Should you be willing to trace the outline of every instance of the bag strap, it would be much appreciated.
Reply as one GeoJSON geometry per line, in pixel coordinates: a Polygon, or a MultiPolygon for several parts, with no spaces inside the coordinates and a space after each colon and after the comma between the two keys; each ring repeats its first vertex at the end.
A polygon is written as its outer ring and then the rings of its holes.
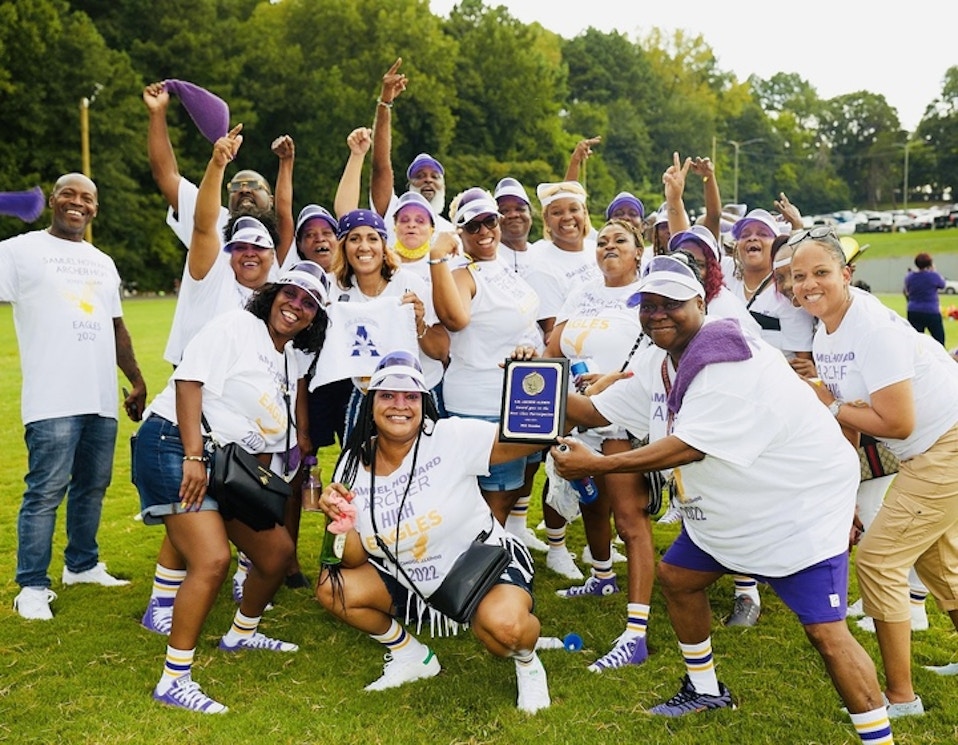
{"type": "MultiPolygon", "coordinates": [[[[769,273],[762,281],[753,294],[751,299],[746,304],[746,309],[750,309],[752,305],[758,297],[767,286],[772,279],[772,273],[769,273]]],[[[744,279],[743,284],[744,286],[744,279]]]]}
{"type": "MultiPolygon", "coordinates": [[[[393,563],[397,570],[405,579],[413,591],[424,603],[428,603],[427,599],[402,566],[395,555],[391,552],[379,533],[375,517],[375,479],[376,457],[376,443],[374,439],[370,463],[370,520],[375,540],[378,546],[388,560],[393,563]]],[[[420,433],[417,437],[414,449],[410,476],[407,480],[405,489],[397,512],[396,531],[396,544],[398,552],[399,530],[399,521],[409,493],[412,481],[411,474],[415,473],[420,441],[422,434],[420,433]]]]}

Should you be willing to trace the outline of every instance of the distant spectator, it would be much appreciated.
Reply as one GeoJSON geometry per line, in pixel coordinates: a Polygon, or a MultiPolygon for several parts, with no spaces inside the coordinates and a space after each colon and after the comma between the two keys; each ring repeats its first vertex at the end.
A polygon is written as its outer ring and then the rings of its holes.
{"type": "Polygon", "coordinates": [[[907,319],[918,332],[923,333],[927,329],[931,336],[944,346],[945,337],[938,292],[946,287],[945,280],[934,268],[932,257],[926,253],[920,253],[913,259],[918,271],[908,273],[905,278],[903,291],[907,301],[907,319]]]}

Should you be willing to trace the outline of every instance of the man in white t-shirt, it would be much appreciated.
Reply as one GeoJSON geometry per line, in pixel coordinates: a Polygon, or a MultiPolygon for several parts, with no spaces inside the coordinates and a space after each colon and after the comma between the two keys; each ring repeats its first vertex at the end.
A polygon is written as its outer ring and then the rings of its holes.
{"type": "Polygon", "coordinates": [[[22,589],[13,605],[26,619],[51,620],[50,602],[56,598],[48,575],[57,508],[67,496],[67,542],[62,579],[64,585],[88,583],[110,586],[129,584],[110,575],[100,560],[97,537],[104,495],[111,478],[118,422],[117,364],[132,385],[123,402],[127,414],[136,422],[145,407],[147,391],[122,317],[119,276],[112,259],[84,240],[86,228],[98,212],[97,186],[83,174],[69,173],[59,177],[48,203],[53,212],[51,226],[0,242],[0,300],[12,302],[23,377],[21,404],[28,458],[26,488],[18,517],[17,582],[22,589]]]}

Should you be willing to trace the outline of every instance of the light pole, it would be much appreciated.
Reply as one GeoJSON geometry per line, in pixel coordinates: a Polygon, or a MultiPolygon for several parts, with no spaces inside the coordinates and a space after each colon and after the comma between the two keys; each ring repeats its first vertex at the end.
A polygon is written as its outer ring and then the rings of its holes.
{"type": "MultiPolygon", "coordinates": [[[[94,91],[89,98],[85,97],[81,98],[80,105],[81,162],[81,171],[88,178],[92,178],[90,155],[89,132],[89,108],[102,88],[101,84],[95,83],[94,91]]],[[[85,239],[92,244],[92,223],[88,223],[85,233],[85,239]]]]}
{"type": "Polygon", "coordinates": [[[740,149],[747,145],[762,141],[764,138],[754,138],[749,140],[742,142],[732,140],[726,141],[734,147],[734,174],[733,202],[737,204],[738,200],[739,168],[739,157],[740,149]]]}
{"type": "Polygon", "coordinates": [[[906,140],[904,147],[904,162],[903,185],[903,210],[907,212],[908,175],[909,165],[909,150],[910,142],[906,140]]]}

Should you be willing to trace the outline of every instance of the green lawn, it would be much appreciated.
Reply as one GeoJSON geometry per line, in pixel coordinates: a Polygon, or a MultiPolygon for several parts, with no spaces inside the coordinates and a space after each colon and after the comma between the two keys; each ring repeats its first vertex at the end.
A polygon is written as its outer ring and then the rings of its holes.
{"type": "MultiPolygon", "coordinates": [[[[133,580],[128,588],[61,587],[63,536],[62,513],[50,572],[58,595],[53,622],[25,622],[13,611],[16,519],[26,461],[19,410],[20,371],[9,306],[0,306],[0,405],[6,426],[0,430],[0,445],[7,456],[0,469],[0,577],[0,741],[23,743],[298,743],[332,741],[343,743],[600,743],[619,742],[740,744],[745,743],[853,743],[858,741],[816,655],[797,622],[770,591],[763,592],[764,614],[756,629],[725,629],[720,621],[731,605],[731,581],[722,582],[713,593],[715,613],[713,640],[719,673],[736,697],[740,709],[670,721],[643,715],[643,709],[674,693],[684,670],[659,592],[654,595],[650,629],[651,660],[641,667],[596,676],[585,668],[624,628],[624,595],[581,601],[560,600],[553,591],[568,584],[547,570],[537,554],[536,598],[545,636],[578,632],[586,642],[582,653],[543,652],[554,706],[532,718],[516,712],[513,664],[490,658],[471,635],[432,641],[445,670],[438,678],[378,694],[365,694],[361,688],[380,674],[381,647],[327,616],[305,591],[280,590],[275,609],[265,615],[263,631],[301,644],[299,654],[284,656],[251,653],[232,656],[216,651],[217,638],[228,628],[234,608],[225,587],[201,636],[194,673],[207,692],[231,706],[226,717],[207,717],[161,708],[149,696],[161,668],[166,640],[143,630],[137,623],[148,599],[162,529],[134,521],[139,502],[129,479],[128,437],[135,427],[128,421],[121,423],[113,485],[106,498],[100,535],[102,556],[114,573],[133,580]]],[[[916,685],[929,711],[923,719],[895,723],[898,743],[954,743],[958,719],[957,680],[938,678],[919,667],[958,659],[958,640],[946,616],[929,604],[930,630],[915,635],[916,685]]],[[[170,368],[161,358],[174,303],[168,298],[126,302],[127,321],[152,397],[165,385],[170,368]]],[[[308,574],[314,578],[322,533],[319,516],[305,514],[299,554],[308,574]]],[[[654,532],[658,549],[663,552],[677,531],[677,526],[658,526],[654,532]]],[[[585,541],[578,521],[568,534],[572,549],[580,552],[585,541]]],[[[879,659],[874,637],[854,629],[873,659],[879,659]]],[[[951,344],[958,344],[954,322],[948,322],[951,344]]],[[[326,451],[324,472],[329,473],[334,454],[326,451]]],[[[69,369],[63,369],[61,385],[71,386],[69,369]]],[[[534,505],[529,523],[538,523],[541,511],[534,505]]]]}

